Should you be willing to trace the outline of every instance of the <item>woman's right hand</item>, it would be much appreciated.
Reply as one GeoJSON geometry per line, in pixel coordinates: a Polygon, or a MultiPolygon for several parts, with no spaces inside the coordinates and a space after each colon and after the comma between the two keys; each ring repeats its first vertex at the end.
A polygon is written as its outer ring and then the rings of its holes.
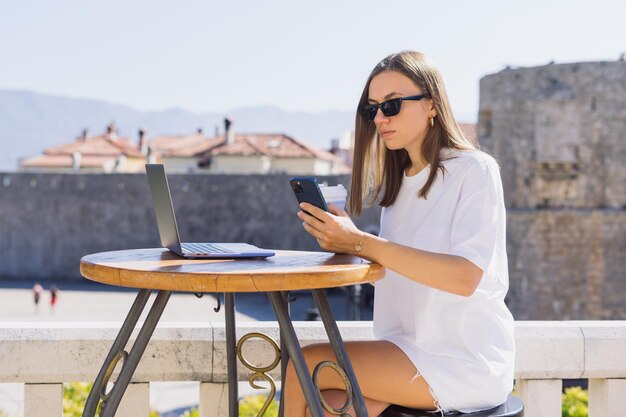
{"type": "Polygon", "coordinates": [[[322,249],[338,253],[354,253],[356,245],[363,242],[364,233],[357,228],[347,213],[339,207],[333,204],[329,204],[330,213],[316,207],[307,203],[301,203],[300,206],[303,211],[298,212],[298,216],[303,222],[304,229],[315,238],[322,249]]]}

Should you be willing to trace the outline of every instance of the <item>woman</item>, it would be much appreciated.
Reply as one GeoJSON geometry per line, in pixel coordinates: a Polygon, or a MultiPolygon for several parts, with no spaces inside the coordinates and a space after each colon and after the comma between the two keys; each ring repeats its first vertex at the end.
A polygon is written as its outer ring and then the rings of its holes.
{"type": "MultiPolygon", "coordinates": [[[[386,58],[375,67],[367,81],[359,103],[356,124],[354,163],[349,204],[350,214],[359,215],[365,201],[374,202],[382,194],[380,237],[359,231],[344,211],[333,205],[328,213],[304,203],[298,215],[306,231],[316,238],[321,248],[340,253],[352,253],[385,266],[387,275],[375,285],[374,320],[375,341],[345,343],[370,416],[377,416],[391,404],[430,410],[471,412],[491,408],[505,402],[513,383],[514,349],[513,318],[504,303],[508,282],[503,194],[499,170],[495,160],[465,138],[453,117],[441,76],[431,61],[422,53],[405,51],[386,58]]],[[[285,415],[293,417],[305,416],[306,406],[291,364],[285,378],[285,415]]],[[[319,384],[325,398],[335,408],[345,404],[345,387],[334,371],[320,373],[319,384]]],[[[323,360],[335,360],[330,345],[322,344],[305,348],[305,357],[310,369],[323,360]]]]}

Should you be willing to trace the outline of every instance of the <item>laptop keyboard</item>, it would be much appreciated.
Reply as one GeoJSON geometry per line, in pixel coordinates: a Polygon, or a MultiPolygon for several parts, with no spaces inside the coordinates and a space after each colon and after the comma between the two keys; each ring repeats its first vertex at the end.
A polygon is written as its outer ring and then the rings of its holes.
{"type": "Polygon", "coordinates": [[[188,253],[202,254],[217,253],[233,253],[233,252],[222,247],[218,246],[208,243],[182,243],[183,252],[188,253]]]}

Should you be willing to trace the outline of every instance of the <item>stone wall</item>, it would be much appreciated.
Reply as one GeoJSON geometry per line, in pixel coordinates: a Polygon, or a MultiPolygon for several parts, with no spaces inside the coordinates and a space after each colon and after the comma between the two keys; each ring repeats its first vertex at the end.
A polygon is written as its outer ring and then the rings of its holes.
{"type": "MultiPolygon", "coordinates": [[[[80,279],[78,268],[80,258],[88,253],[133,248],[159,247],[159,239],[145,175],[136,174],[0,174],[0,279],[39,280],[80,279]]],[[[626,243],[626,212],[614,209],[540,209],[508,209],[508,248],[510,271],[510,289],[507,302],[517,319],[626,319],[626,265],[623,254],[626,243]]],[[[219,176],[197,174],[193,175],[170,175],[169,180],[181,234],[186,241],[247,241],[266,248],[317,250],[316,242],[304,232],[295,214],[298,209],[286,176],[219,176]]],[[[356,221],[359,226],[373,232],[378,230],[379,209],[371,208],[356,221]]],[[[325,177],[329,184],[343,183],[348,186],[348,177],[325,177]]]]}
{"type": "MultiPolygon", "coordinates": [[[[0,173],[0,278],[22,280],[79,279],[79,260],[84,254],[133,248],[161,247],[146,178],[144,174],[64,174],[0,173]]],[[[259,176],[190,174],[168,176],[181,237],[185,241],[248,242],[262,247],[280,249],[319,250],[315,240],[306,233],[296,215],[298,206],[288,182],[290,176],[280,175],[259,176]]],[[[367,230],[376,232],[378,228],[379,209],[374,208],[366,210],[356,223],[367,230]]],[[[335,177],[318,177],[332,185],[342,183],[347,186],[348,176],[335,177]]]]}
{"type": "Polygon", "coordinates": [[[508,215],[508,247],[511,289],[508,296],[509,304],[518,319],[625,319],[626,313],[626,168],[626,61],[547,65],[533,68],[508,69],[482,78],[480,84],[479,142],[500,162],[508,215]]]}
{"type": "Polygon", "coordinates": [[[626,159],[626,61],[563,64],[554,64],[532,68],[508,69],[482,78],[480,82],[480,108],[478,132],[480,143],[496,156],[501,163],[507,206],[513,208],[571,207],[582,208],[626,208],[626,171],[623,166],[626,159]]]}
{"type": "Polygon", "coordinates": [[[517,319],[565,320],[598,319],[626,319],[626,263],[623,258],[626,245],[626,210],[545,209],[537,210],[508,209],[507,251],[509,256],[510,288],[507,298],[507,303],[517,319]]]}

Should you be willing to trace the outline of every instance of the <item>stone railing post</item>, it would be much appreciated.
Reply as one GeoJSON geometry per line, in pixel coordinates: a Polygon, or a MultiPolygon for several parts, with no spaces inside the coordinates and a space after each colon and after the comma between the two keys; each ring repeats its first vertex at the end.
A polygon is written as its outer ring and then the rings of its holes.
{"type": "Polygon", "coordinates": [[[62,415],[63,383],[50,383],[46,384],[26,383],[24,386],[24,416],[51,417],[58,417],[62,415]]]}
{"type": "Polygon", "coordinates": [[[516,386],[516,392],[524,403],[525,407],[524,414],[528,416],[537,417],[557,417],[561,415],[561,401],[562,379],[549,379],[541,380],[525,379],[519,380],[516,386]]]}
{"type": "Polygon", "coordinates": [[[199,417],[228,417],[228,387],[227,383],[200,382],[199,410],[199,417]]]}
{"type": "Polygon", "coordinates": [[[626,322],[606,321],[594,322],[579,322],[586,324],[582,328],[585,339],[585,370],[583,376],[589,379],[589,417],[614,417],[623,415],[626,408],[626,372],[626,361],[623,356],[626,351],[626,322]]]}
{"type": "Polygon", "coordinates": [[[131,382],[128,386],[124,395],[115,414],[118,417],[129,417],[148,416],[150,412],[150,395],[149,384],[148,382],[134,383],[131,382]]]}
{"type": "Polygon", "coordinates": [[[589,379],[589,417],[613,417],[623,415],[626,408],[626,379],[589,379]]]}

